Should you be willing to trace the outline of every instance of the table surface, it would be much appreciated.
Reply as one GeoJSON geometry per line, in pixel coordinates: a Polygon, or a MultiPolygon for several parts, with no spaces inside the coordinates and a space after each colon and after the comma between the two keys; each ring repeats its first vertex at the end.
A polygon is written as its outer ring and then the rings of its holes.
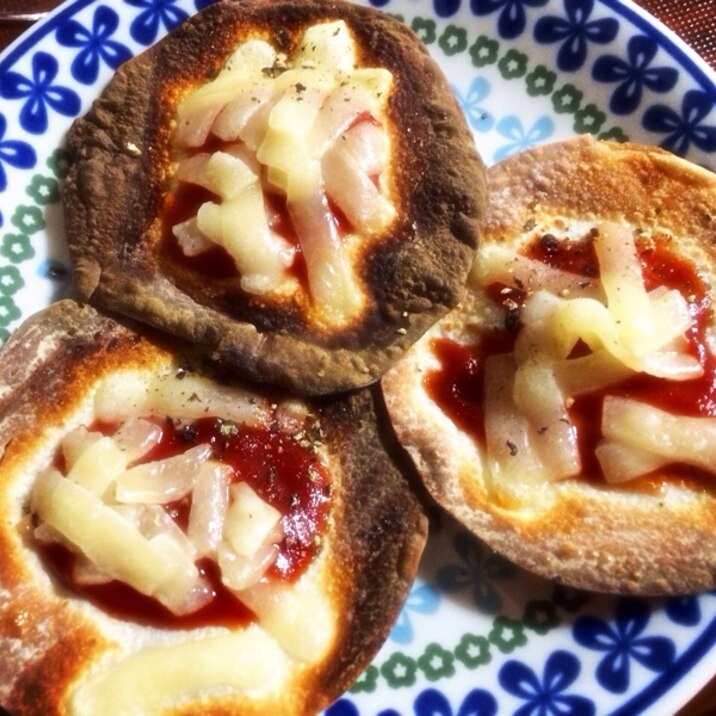
{"type": "MultiPolygon", "coordinates": [[[[634,0],[682,38],[716,69],[716,0],[634,0]]],[[[716,713],[716,676],[679,712],[678,716],[709,716],[716,713]]],[[[0,0],[0,8],[15,10],[19,12],[32,12],[50,9],[59,4],[59,0],[0,0]]],[[[9,25],[0,22],[0,51],[27,28],[29,24],[16,23],[9,25]]]]}

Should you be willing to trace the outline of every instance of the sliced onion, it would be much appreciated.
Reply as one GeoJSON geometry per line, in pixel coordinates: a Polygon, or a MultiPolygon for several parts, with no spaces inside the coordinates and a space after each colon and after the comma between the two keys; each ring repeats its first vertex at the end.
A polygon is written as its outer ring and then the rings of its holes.
{"type": "Polygon", "coordinates": [[[138,526],[141,533],[148,539],[161,535],[171,540],[178,549],[192,562],[197,559],[197,550],[194,544],[164,508],[159,505],[143,505],[138,512],[138,526]]]}
{"type": "Polygon", "coordinates": [[[130,419],[123,423],[113,436],[113,440],[119,449],[124,453],[128,464],[142,457],[158,444],[163,432],[161,426],[142,418],[130,419]]]}
{"type": "Polygon", "coordinates": [[[242,128],[239,132],[239,138],[247,147],[251,151],[256,152],[262,144],[267,133],[269,117],[275,105],[281,97],[280,92],[274,92],[260,107],[247,118],[242,128]]]}
{"type": "Polygon", "coordinates": [[[326,97],[321,106],[317,117],[312,127],[308,141],[313,149],[314,156],[322,156],[349,127],[360,114],[371,111],[371,106],[362,93],[356,90],[355,85],[351,83],[339,85],[326,97]]]}
{"type": "Polygon", "coordinates": [[[125,471],[116,479],[116,498],[120,503],[165,504],[185,497],[193,488],[195,478],[202,463],[209,459],[212,453],[211,445],[203,444],[192,448],[181,454],[168,458],[138,465],[125,471]]]}
{"type": "Polygon", "coordinates": [[[573,297],[581,296],[602,299],[604,295],[601,285],[598,281],[550,266],[541,261],[526,257],[503,245],[485,242],[480,246],[471,270],[470,280],[478,285],[487,286],[493,283],[499,283],[531,293],[541,289],[556,296],[573,297]]]}
{"type": "Polygon", "coordinates": [[[228,101],[230,101],[232,95],[230,91],[218,91],[211,95],[191,98],[180,105],[178,109],[177,126],[174,136],[174,141],[181,147],[200,147],[205,144],[215,120],[228,101]]]}

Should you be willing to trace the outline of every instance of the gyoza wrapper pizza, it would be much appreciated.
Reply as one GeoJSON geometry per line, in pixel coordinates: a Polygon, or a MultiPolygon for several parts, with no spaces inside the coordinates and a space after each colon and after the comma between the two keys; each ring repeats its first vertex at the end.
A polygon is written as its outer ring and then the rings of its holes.
{"type": "Polygon", "coordinates": [[[716,175],[658,148],[582,137],[529,149],[488,169],[490,198],[482,244],[475,261],[465,302],[430,331],[384,379],[386,401],[397,432],[436,500],[496,550],[536,573],[578,587],[622,593],[677,594],[712,588],[716,582],[716,372],[713,302],[716,231],[716,175]]]}
{"type": "Polygon", "coordinates": [[[15,333],[3,350],[0,365],[0,504],[4,513],[0,529],[0,704],[14,715],[178,713],[311,714],[328,705],[359,675],[387,635],[413,578],[426,536],[426,520],[387,437],[379,431],[381,415],[370,390],[321,404],[249,388],[196,356],[188,346],[144,334],[67,300],[33,317],[15,333]]]}
{"type": "Polygon", "coordinates": [[[120,68],[89,113],[73,125],[68,137],[71,166],[64,193],[67,231],[78,297],[192,340],[258,380],[286,385],[304,394],[326,393],[372,383],[441,315],[459,300],[474,252],[484,199],[483,169],[466,122],[444,76],[415,35],[404,25],[379,11],[342,2],[249,0],[217,3],[196,15],[158,44],[120,68]]]}

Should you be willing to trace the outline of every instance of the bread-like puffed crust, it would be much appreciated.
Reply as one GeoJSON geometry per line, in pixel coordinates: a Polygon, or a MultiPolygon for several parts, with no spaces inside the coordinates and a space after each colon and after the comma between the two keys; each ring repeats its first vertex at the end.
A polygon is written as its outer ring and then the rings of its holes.
{"type": "Polygon", "coordinates": [[[76,121],[68,136],[71,165],[64,192],[65,219],[77,293],[80,299],[138,319],[197,343],[254,379],[279,384],[303,394],[324,394],[373,383],[430,325],[460,300],[478,237],[478,227],[484,205],[484,170],[467,123],[441,71],[412,31],[385,13],[347,3],[316,0],[218,2],[195,16],[156,45],[120,68],[87,116],[76,121]],[[314,322],[299,299],[247,295],[233,282],[214,283],[168,256],[160,247],[162,205],[171,159],[171,138],[176,104],[186,91],[214,77],[239,42],[255,37],[265,38],[280,50],[289,51],[307,26],[328,19],[343,19],[354,36],[362,65],[389,69],[395,79],[387,109],[391,145],[391,195],[398,217],[378,239],[367,243],[354,258],[367,306],[357,318],[333,329],[314,322]]]}
{"type": "MultiPolygon", "coordinates": [[[[39,559],[24,523],[34,476],[52,461],[60,438],[75,426],[79,406],[86,405],[98,380],[118,370],[161,371],[178,364],[229,385],[233,379],[186,344],[165,339],[66,300],[32,317],[15,332],[0,354],[0,448],[2,452],[0,495],[3,517],[0,529],[0,704],[15,716],[67,714],[73,690],[88,674],[144,646],[203,637],[205,629],[187,633],[137,625],[111,616],[61,587],[39,559]]],[[[275,692],[257,695],[221,691],[201,694],[201,705],[191,699],[167,705],[164,713],[258,714],[313,714],[330,703],[357,678],[387,636],[411,584],[427,535],[427,519],[400,465],[402,454],[380,427],[385,419],[377,390],[366,389],[345,397],[310,405],[320,422],[332,483],[331,507],[319,554],[301,579],[317,580],[336,616],[335,637],[325,653],[314,662],[296,662],[275,692]]]]}
{"type": "MultiPolygon", "coordinates": [[[[397,433],[416,464],[430,493],[438,502],[491,547],[531,571],[566,584],[599,591],[639,594],[682,594],[715,587],[716,581],[716,489],[671,478],[667,472],[651,482],[655,489],[618,487],[578,478],[525,487],[516,504],[497,504],[484,481],[484,457],[479,446],[450,420],[432,400],[424,384],[424,375],[437,364],[430,343],[439,336],[470,344],[471,332],[488,320],[482,292],[471,292],[462,305],[434,327],[382,381],[386,402],[397,433]]],[[[530,226],[550,226],[562,218],[564,227],[578,224],[582,232],[604,220],[626,222],[637,230],[660,230],[673,236],[672,248],[692,260],[708,284],[713,287],[716,256],[716,175],[656,147],[597,141],[588,136],[571,140],[540,146],[514,156],[488,169],[489,203],[484,234],[485,243],[501,243],[516,248],[530,233],[530,226]]]]}

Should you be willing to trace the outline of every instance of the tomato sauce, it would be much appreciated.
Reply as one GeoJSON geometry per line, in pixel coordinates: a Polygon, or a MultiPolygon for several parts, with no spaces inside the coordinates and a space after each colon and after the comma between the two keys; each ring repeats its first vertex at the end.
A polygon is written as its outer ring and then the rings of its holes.
{"type": "MultiPolygon", "coordinates": [[[[266,574],[267,578],[289,582],[299,578],[317,554],[330,509],[331,485],[328,474],[314,453],[286,434],[277,430],[224,423],[218,418],[204,418],[179,428],[168,419],[162,423],[163,431],[158,445],[138,462],[140,463],[169,458],[199,444],[211,444],[215,458],[233,467],[236,481],[246,481],[260,497],[281,512],[284,536],[275,562],[266,574]]],[[[165,628],[193,628],[212,625],[236,625],[250,622],[254,616],[222,583],[219,568],[212,560],[204,559],[196,565],[213,590],[213,599],[205,607],[189,615],[177,617],[157,601],[118,581],[100,585],[79,585],[71,578],[74,555],[61,545],[40,545],[41,556],[62,583],[107,612],[122,619],[165,628]]],[[[188,496],[164,507],[180,527],[186,529],[192,497],[188,496]]],[[[91,427],[111,436],[117,426],[98,425],[91,427]]],[[[54,464],[61,466],[63,461],[59,458],[54,464]]]]}
{"type": "MultiPolygon", "coordinates": [[[[679,415],[698,417],[716,417],[716,357],[708,350],[706,338],[708,327],[713,321],[711,299],[706,285],[698,274],[694,265],[671,250],[666,240],[637,243],[646,290],[662,286],[679,290],[689,301],[689,309],[694,320],[686,336],[691,354],[697,357],[703,369],[702,377],[686,381],[670,381],[643,374],[636,375],[602,390],[577,397],[569,409],[570,417],[577,429],[584,476],[601,478],[601,470],[594,454],[594,449],[601,437],[601,405],[606,394],[635,399],[679,415]]],[[[525,299],[520,291],[500,285],[487,286],[487,296],[507,309],[507,325],[502,331],[481,333],[473,345],[461,345],[447,339],[435,339],[433,349],[441,364],[441,368],[427,373],[424,384],[429,395],[458,426],[480,444],[485,445],[484,419],[482,404],[485,359],[491,355],[508,352],[512,349],[518,321],[514,306],[525,299]]],[[[547,235],[532,243],[526,252],[529,256],[553,267],[591,278],[598,276],[598,264],[592,240],[564,242],[547,235]]],[[[698,476],[693,468],[683,468],[689,477],[698,476]]],[[[579,345],[575,354],[584,354],[585,345],[579,345]]]]}

